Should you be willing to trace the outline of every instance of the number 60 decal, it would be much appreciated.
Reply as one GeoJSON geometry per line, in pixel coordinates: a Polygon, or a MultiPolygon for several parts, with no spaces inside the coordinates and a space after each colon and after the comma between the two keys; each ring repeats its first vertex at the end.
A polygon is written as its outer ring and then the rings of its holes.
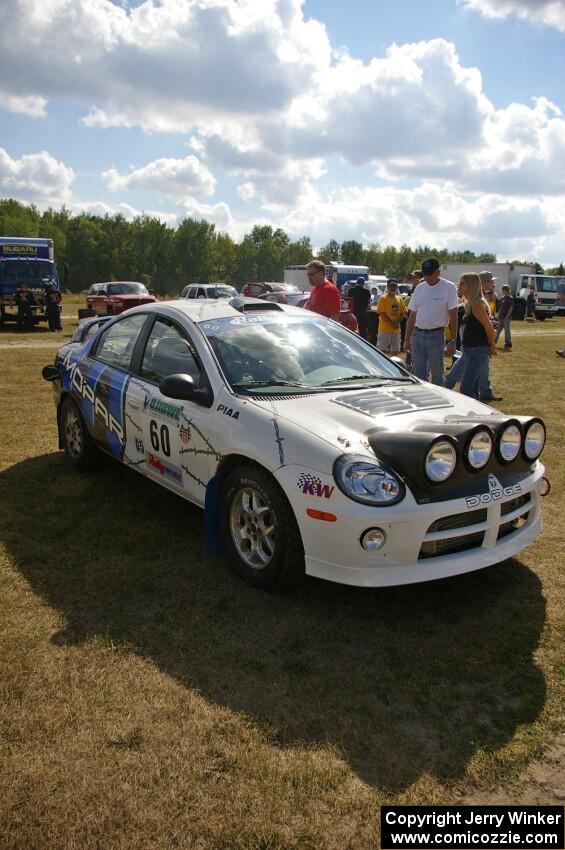
{"type": "Polygon", "coordinates": [[[156,452],[160,452],[168,457],[171,455],[169,430],[166,424],[158,425],[157,421],[151,419],[149,428],[151,445],[156,452]]]}

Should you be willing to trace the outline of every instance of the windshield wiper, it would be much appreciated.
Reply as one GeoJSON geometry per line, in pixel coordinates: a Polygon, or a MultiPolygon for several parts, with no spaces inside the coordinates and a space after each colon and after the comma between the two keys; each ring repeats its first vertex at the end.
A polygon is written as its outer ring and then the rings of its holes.
{"type": "Polygon", "coordinates": [[[254,381],[242,382],[233,384],[234,388],[264,387],[277,386],[281,386],[305,388],[314,391],[316,388],[310,385],[297,382],[278,380],[264,380],[260,381],[254,381]]]}
{"type": "Polygon", "coordinates": [[[366,380],[371,379],[372,381],[376,381],[380,384],[388,382],[407,382],[414,383],[414,379],[412,377],[404,376],[394,377],[370,375],[354,375],[352,376],[346,376],[334,379],[325,382],[320,386],[329,386],[346,382],[360,380],[366,380]]]}

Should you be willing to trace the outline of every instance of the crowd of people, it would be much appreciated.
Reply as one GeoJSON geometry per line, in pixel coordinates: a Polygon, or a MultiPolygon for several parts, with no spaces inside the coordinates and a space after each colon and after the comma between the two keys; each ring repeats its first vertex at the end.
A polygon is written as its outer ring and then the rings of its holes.
{"type": "MultiPolygon", "coordinates": [[[[422,263],[421,269],[413,271],[410,279],[411,289],[405,299],[398,294],[398,280],[388,278],[385,292],[380,294],[375,286],[369,291],[364,277],[359,277],[348,293],[351,309],[357,318],[359,334],[377,345],[379,349],[391,356],[406,355],[406,364],[417,377],[453,389],[460,383],[460,392],[486,402],[503,400],[492,387],[489,370],[490,358],[496,354],[499,337],[504,333],[504,351],[512,351],[511,323],[514,302],[508,285],[501,286],[501,299],[496,298],[493,275],[490,271],[462,274],[458,285],[440,276],[440,263],[431,256],[422,263]],[[444,356],[451,358],[451,368],[445,373],[444,356]],[[372,318],[378,321],[378,332],[372,331],[372,318]]],[[[336,286],[325,278],[325,264],[319,260],[312,260],[307,267],[308,278],[313,288],[307,308],[337,321],[339,317],[340,293],[336,286]]],[[[555,351],[557,355],[565,357],[564,349],[555,351]]]]}

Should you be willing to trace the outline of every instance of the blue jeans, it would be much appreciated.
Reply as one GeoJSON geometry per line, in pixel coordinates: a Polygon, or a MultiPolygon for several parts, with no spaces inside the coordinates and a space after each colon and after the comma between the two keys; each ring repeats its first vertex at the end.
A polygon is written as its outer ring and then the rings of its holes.
{"type": "Polygon", "coordinates": [[[432,383],[443,386],[444,382],[444,365],[443,361],[444,343],[444,332],[443,328],[427,331],[415,327],[411,339],[411,349],[413,372],[420,379],[427,380],[430,370],[432,383]]]}
{"type": "Polygon", "coordinates": [[[486,373],[488,385],[489,346],[475,347],[463,348],[463,355],[461,359],[463,362],[463,371],[461,382],[460,392],[468,396],[478,399],[489,393],[482,393],[484,377],[486,373]]]}
{"type": "Polygon", "coordinates": [[[444,384],[446,388],[453,389],[462,376],[464,368],[464,355],[462,352],[460,357],[454,361],[449,371],[445,377],[444,384]]]}
{"type": "Polygon", "coordinates": [[[511,319],[509,318],[505,318],[500,320],[498,326],[496,334],[495,342],[498,342],[499,336],[504,328],[504,341],[506,346],[512,346],[511,329],[510,325],[511,319]]]}

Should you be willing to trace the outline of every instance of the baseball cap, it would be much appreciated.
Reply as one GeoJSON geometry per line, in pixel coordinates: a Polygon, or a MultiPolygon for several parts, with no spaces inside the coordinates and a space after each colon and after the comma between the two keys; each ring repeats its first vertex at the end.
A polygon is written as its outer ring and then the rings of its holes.
{"type": "Polygon", "coordinates": [[[364,285],[365,283],[366,282],[364,277],[360,276],[359,276],[356,281],[356,283],[360,283],[364,285]]]}
{"type": "Polygon", "coordinates": [[[484,270],[479,273],[479,277],[484,280],[489,280],[494,281],[498,279],[491,274],[493,273],[487,270],[484,270]]]}
{"type": "Polygon", "coordinates": [[[424,275],[430,274],[440,269],[440,264],[436,258],[429,258],[423,261],[421,268],[424,275]]]}
{"type": "Polygon", "coordinates": [[[392,284],[396,285],[398,282],[396,278],[395,278],[392,277],[387,279],[387,286],[388,284],[392,284]]]}

